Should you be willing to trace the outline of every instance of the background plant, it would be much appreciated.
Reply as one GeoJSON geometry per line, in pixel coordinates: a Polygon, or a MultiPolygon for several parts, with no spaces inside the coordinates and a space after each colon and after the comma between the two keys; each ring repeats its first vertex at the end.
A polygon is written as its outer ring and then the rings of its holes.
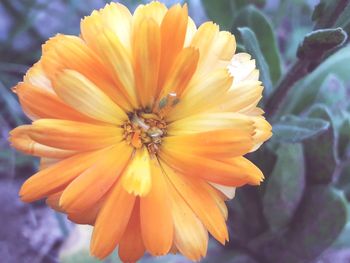
{"type": "MultiPolygon", "coordinates": [[[[238,190],[236,198],[228,203],[230,212],[229,223],[231,241],[225,248],[211,242],[208,256],[203,262],[257,263],[350,262],[350,222],[348,216],[350,193],[350,51],[348,35],[350,31],[350,0],[294,0],[219,0],[187,0],[191,14],[198,24],[208,18],[235,34],[240,52],[248,51],[256,61],[265,89],[261,106],[266,112],[266,117],[272,122],[274,135],[272,139],[256,152],[249,156],[264,172],[266,179],[261,187],[244,187],[238,190]]],[[[58,256],[64,262],[96,262],[88,256],[87,228],[81,227],[76,229],[63,218],[49,210],[41,203],[26,205],[19,203],[16,193],[20,183],[36,169],[36,161],[12,150],[7,144],[7,134],[10,129],[27,121],[9,88],[21,79],[27,68],[40,57],[40,45],[49,37],[56,33],[77,34],[80,18],[110,1],[92,0],[85,1],[69,0],[46,1],[42,0],[1,0],[0,5],[0,121],[1,132],[0,173],[0,212],[8,227],[0,230],[0,255],[9,262],[22,262],[25,257],[30,262],[57,262],[58,256]]],[[[175,255],[154,260],[146,258],[142,262],[187,262],[182,258],[175,255]]],[[[122,1],[132,9],[142,1],[122,1]]],[[[108,262],[118,262],[115,256],[108,262]]],[[[165,1],[168,5],[178,1],[165,1]]]]}

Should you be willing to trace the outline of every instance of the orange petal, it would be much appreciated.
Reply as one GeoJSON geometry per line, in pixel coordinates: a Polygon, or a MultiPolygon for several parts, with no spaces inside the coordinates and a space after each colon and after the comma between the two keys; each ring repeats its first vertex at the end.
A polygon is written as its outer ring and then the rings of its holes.
{"type": "Polygon", "coordinates": [[[168,188],[166,183],[164,180],[164,175],[159,165],[158,160],[154,159],[151,162],[152,188],[148,195],[140,199],[141,205],[141,229],[143,240],[148,251],[151,255],[156,256],[164,255],[168,253],[172,245],[173,239],[173,225],[171,213],[170,202],[168,198],[168,188]],[[160,224],[156,222],[162,222],[160,224]]]}
{"type": "Polygon", "coordinates": [[[109,68],[104,65],[99,56],[89,48],[83,40],[78,37],[74,36],[57,35],[45,43],[43,47],[43,56],[41,57],[43,68],[48,77],[52,82],[55,81],[57,73],[58,73],[65,69],[68,69],[76,71],[87,78],[118,105],[127,110],[131,110],[131,106],[125,98],[116,88],[116,86],[111,76],[109,68]]]}
{"type": "Polygon", "coordinates": [[[90,249],[92,255],[100,259],[103,259],[109,255],[119,243],[126,229],[133,210],[136,197],[133,195],[126,192],[120,182],[117,182],[110,191],[110,192],[97,217],[92,237],[90,249]]]}
{"type": "Polygon", "coordinates": [[[98,201],[90,207],[85,210],[71,213],[66,211],[68,215],[68,219],[75,223],[79,224],[83,224],[94,225],[96,221],[97,216],[99,213],[103,204],[104,204],[106,199],[106,195],[105,195],[98,201]]]}
{"type": "Polygon", "coordinates": [[[95,150],[119,143],[123,138],[123,129],[112,126],[102,125],[97,125],[79,122],[70,121],[53,119],[42,119],[34,122],[28,129],[28,136],[38,143],[57,148],[69,150],[82,151],[95,150]]]}
{"type": "Polygon", "coordinates": [[[162,99],[166,99],[169,94],[174,94],[178,98],[180,98],[183,92],[187,87],[192,77],[196,70],[199,57],[199,53],[197,49],[193,48],[184,48],[178,55],[165,81],[164,85],[161,89],[160,97],[158,99],[158,104],[154,106],[158,108],[160,107],[159,103],[162,99]]]}
{"type": "Polygon", "coordinates": [[[207,181],[229,186],[240,186],[247,184],[259,185],[263,179],[263,174],[256,166],[244,157],[237,157],[229,159],[217,160],[212,159],[190,154],[173,152],[165,153],[163,149],[159,155],[168,165],[188,176],[199,177],[207,181]]]}
{"type": "Polygon", "coordinates": [[[198,261],[206,255],[208,243],[208,233],[207,231],[199,219],[185,201],[179,194],[177,190],[169,182],[169,195],[171,199],[171,208],[172,216],[174,224],[174,241],[175,245],[180,252],[189,259],[193,261],[198,261]]]}
{"type": "Polygon", "coordinates": [[[62,208],[70,213],[77,213],[86,210],[91,207],[102,198],[102,197],[110,188],[117,179],[127,164],[131,156],[132,150],[133,148],[121,142],[120,144],[107,150],[100,159],[96,161],[95,165],[85,171],[70,183],[64,191],[60,201],[60,205],[62,208]]]}
{"type": "Polygon", "coordinates": [[[64,212],[64,211],[59,205],[59,200],[63,192],[64,191],[59,191],[59,192],[49,195],[47,199],[46,200],[46,204],[53,209],[59,212],[65,213],[64,212]]]}
{"type": "Polygon", "coordinates": [[[23,125],[16,128],[10,132],[10,136],[9,140],[11,144],[11,146],[15,148],[20,151],[24,152],[25,154],[48,158],[58,158],[56,159],[66,158],[76,154],[76,151],[64,150],[48,146],[38,143],[28,136],[31,126],[29,125],[23,125]]]}
{"type": "Polygon", "coordinates": [[[137,93],[141,104],[144,108],[152,106],[154,98],[155,97],[158,83],[158,79],[160,60],[160,53],[161,49],[160,44],[160,29],[158,24],[152,19],[139,20],[139,24],[134,26],[138,28],[138,30],[134,32],[133,51],[135,63],[135,70],[137,93]]]}
{"type": "Polygon", "coordinates": [[[165,153],[169,153],[173,152],[180,153],[185,152],[189,154],[204,156],[208,158],[226,158],[238,156],[241,156],[249,152],[253,145],[253,133],[254,129],[252,125],[249,130],[240,130],[230,129],[210,131],[201,133],[164,137],[162,144],[162,148],[165,153]]]}
{"type": "Polygon", "coordinates": [[[70,120],[89,122],[97,122],[89,117],[82,114],[75,110],[71,107],[66,104],[55,94],[49,90],[46,90],[42,88],[36,87],[29,83],[20,83],[15,87],[15,91],[19,98],[19,100],[25,112],[31,119],[46,118],[50,118],[70,120]]]}
{"type": "Polygon", "coordinates": [[[42,66],[42,62],[40,60],[36,63],[30,68],[28,70],[24,77],[23,82],[28,83],[36,87],[40,88],[44,91],[50,92],[54,92],[52,88],[51,82],[46,75],[44,71],[42,66]]]}
{"type": "Polygon", "coordinates": [[[211,234],[221,243],[224,244],[228,239],[228,233],[224,217],[217,205],[216,201],[212,197],[210,193],[211,187],[207,183],[200,179],[187,177],[175,171],[166,165],[164,163],[163,167],[166,175],[174,187],[179,193],[191,208],[211,234]]]}
{"type": "Polygon", "coordinates": [[[128,118],[125,112],[94,84],[81,74],[79,72],[71,70],[65,70],[56,76],[58,77],[53,82],[54,89],[58,95],[63,101],[83,114],[100,121],[115,124],[120,124],[128,118]]]}
{"type": "Polygon", "coordinates": [[[62,190],[74,179],[80,174],[87,169],[92,166],[97,159],[101,152],[92,152],[90,153],[85,153],[76,155],[72,157],[66,159],[52,166],[37,173],[25,181],[21,188],[19,195],[24,202],[30,202],[38,200],[57,192],[62,190]]]}
{"type": "MultiPolygon", "coordinates": [[[[159,87],[163,86],[166,77],[179,52],[183,49],[186,34],[188,17],[187,3],[182,8],[180,4],[178,4],[171,7],[165,15],[161,25],[161,48],[162,52],[161,56],[159,80],[159,87]]],[[[158,93],[160,91],[160,87],[158,90],[158,93]]]]}
{"type": "Polygon", "coordinates": [[[151,171],[151,161],[150,156],[146,147],[136,150],[134,155],[128,166],[123,173],[121,180],[121,183],[126,191],[131,194],[142,196],[146,196],[151,189],[152,182],[151,171]]]}
{"type": "Polygon", "coordinates": [[[120,241],[118,249],[118,253],[120,258],[123,262],[135,262],[143,256],[145,252],[145,248],[141,233],[140,218],[140,208],[139,201],[136,201],[130,220],[123,236],[120,241]]]}

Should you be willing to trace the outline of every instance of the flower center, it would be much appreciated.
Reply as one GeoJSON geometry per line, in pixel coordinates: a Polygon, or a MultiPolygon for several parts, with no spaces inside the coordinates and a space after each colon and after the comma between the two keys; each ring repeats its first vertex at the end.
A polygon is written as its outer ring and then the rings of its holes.
{"type": "Polygon", "coordinates": [[[152,154],[156,154],[162,141],[162,137],[166,135],[166,122],[156,114],[152,113],[137,112],[129,113],[129,120],[123,124],[124,132],[124,137],[128,144],[129,144],[136,148],[141,148],[144,144],[152,154]]]}

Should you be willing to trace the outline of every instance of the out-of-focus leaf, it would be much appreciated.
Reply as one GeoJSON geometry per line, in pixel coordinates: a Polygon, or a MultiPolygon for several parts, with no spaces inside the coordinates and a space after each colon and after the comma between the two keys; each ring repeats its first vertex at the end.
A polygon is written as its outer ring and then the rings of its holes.
{"type": "Polygon", "coordinates": [[[279,80],[281,73],[281,63],[275,35],[269,18],[265,16],[262,12],[253,6],[249,5],[238,12],[238,13],[234,21],[233,28],[232,27],[233,32],[237,37],[238,41],[241,42],[239,36],[238,27],[248,27],[254,32],[259,43],[260,48],[263,55],[269,67],[269,70],[272,82],[275,83],[279,80]]]}
{"type": "Polygon", "coordinates": [[[349,1],[343,0],[331,0],[333,1],[325,0],[321,0],[317,6],[315,8],[312,16],[312,20],[317,23],[316,24],[316,28],[323,28],[331,26],[333,26],[339,16],[339,15],[346,7],[348,3],[347,2],[349,1]]]}
{"type": "MultiPolygon", "coordinates": [[[[326,131],[316,136],[310,138],[304,142],[304,149],[306,165],[307,179],[309,182],[316,183],[327,183],[331,182],[334,174],[334,172],[338,163],[338,159],[336,151],[336,147],[335,132],[331,124],[326,131]]],[[[309,116],[315,118],[320,118],[328,122],[328,123],[332,123],[331,118],[331,114],[326,106],[320,105],[316,105],[309,111],[309,116]]]]}
{"type": "MultiPolygon", "coordinates": [[[[348,118],[346,118],[343,122],[339,129],[338,146],[338,153],[340,158],[343,159],[347,158],[349,156],[350,146],[350,119],[348,118]]],[[[349,173],[349,177],[350,179],[350,175],[349,173]]]]}
{"type": "Polygon", "coordinates": [[[281,120],[273,126],[273,140],[281,142],[286,142],[293,143],[300,142],[306,139],[317,135],[327,130],[330,124],[328,122],[318,118],[308,118],[289,115],[281,118],[281,120]]]}
{"type": "Polygon", "coordinates": [[[311,106],[314,102],[317,96],[321,86],[325,79],[331,72],[341,80],[346,83],[350,80],[349,68],[350,54],[350,47],[344,47],[328,58],[324,62],[305,78],[294,85],[296,85],[288,95],[286,103],[283,107],[284,108],[279,114],[286,114],[291,113],[298,114],[311,106]]]}
{"type": "MultiPolygon", "coordinates": [[[[302,202],[300,209],[299,208],[290,229],[286,235],[288,242],[288,250],[292,251],[304,261],[293,261],[296,262],[308,262],[314,259],[333,243],[342,231],[347,221],[347,207],[346,200],[343,194],[339,191],[330,186],[315,185],[308,188],[302,202]]],[[[291,262],[287,260],[282,262],[291,262]]]]}
{"type": "Polygon", "coordinates": [[[277,151],[278,159],[271,176],[269,177],[263,198],[263,209],[265,217],[269,224],[271,230],[274,231],[281,229],[287,225],[291,220],[302,196],[305,184],[305,174],[303,148],[301,144],[282,144],[277,151]]]}
{"type": "Polygon", "coordinates": [[[326,104],[327,106],[331,108],[344,109],[349,103],[347,100],[347,92],[343,81],[336,76],[335,74],[331,73],[330,73],[323,82],[319,92],[316,98],[315,102],[326,104]]]}
{"type": "Polygon", "coordinates": [[[249,4],[253,4],[259,7],[263,7],[266,1],[264,0],[222,0],[218,1],[208,0],[201,0],[209,19],[219,24],[221,28],[229,31],[231,30],[235,15],[237,14],[240,9],[249,4]]]}
{"type": "Polygon", "coordinates": [[[337,20],[335,24],[336,27],[340,27],[344,29],[349,35],[350,31],[350,2],[343,11],[337,20]]]}
{"type": "Polygon", "coordinates": [[[269,67],[265,59],[258,42],[255,33],[250,29],[246,27],[241,27],[243,28],[238,28],[239,33],[240,32],[243,42],[244,45],[247,51],[247,52],[251,54],[253,58],[255,58],[257,63],[257,67],[260,71],[261,77],[261,81],[263,82],[264,88],[265,86],[264,91],[267,96],[266,97],[272,92],[272,84],[270,76],[269,67]]]}
{"type": "Polygon", "coordinates": [[[336,186],[342,190],[343,190],[345,195],[350,202],[350,163],[346,163],[341,169],[339,176],[338,182],[337,182],[336,186]]]}
{"type": "Polygon", "coordinates": [[[328,29],[320,29],[312,32],[305,36],[304,40],[299,47],[297,51],[297,57],[301,59],[316,60],[320,59],[323,55],[330,51],[343,45],[347,38],[347,33],[341,28],[330,28],[328,29]]]}

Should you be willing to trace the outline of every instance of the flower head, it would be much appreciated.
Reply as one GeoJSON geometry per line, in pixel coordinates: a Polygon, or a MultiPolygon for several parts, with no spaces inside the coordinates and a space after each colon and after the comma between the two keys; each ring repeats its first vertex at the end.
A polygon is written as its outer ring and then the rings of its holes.
{"type": "Polygon", "coordinates": [[[220,31],[218,26],[210,22],[205,23],[197,29],[193,21],[188,17],[187,6],[176,5],[168,9],[158,1],[138,7],[133,15],[121,4],[112,3],[81,20],[81,36],[56,35],[44,44],[42,57],[27,73],[24,78],[14,89],[26,114],[33,120],[32,124],[18,127],[11,132],[10,141],[18,150],[41,158],[40,171],[26,181],[19,192],[22,201],[29,202],[45,198],[52,208],[68,215],[69,219],[77,223],[94,225],[91,246],[91,253],[99,258],[106,258],[118,245],[120,258],[127,263],[140,259],[146,251],[155,256],[177,251],[192,260],[198,260],[207,253],[208,233],[223,244],[228,240],[226,200],[233,197],[235,188],[247,184],[258,185],[264,179],[261,171],[242,155],[255,150],[271,136],[271,128],[257,105],[262,95],[262,88],[254,62],[247,53],[235,54],[235,37],[228,32],[220,31]]]}

